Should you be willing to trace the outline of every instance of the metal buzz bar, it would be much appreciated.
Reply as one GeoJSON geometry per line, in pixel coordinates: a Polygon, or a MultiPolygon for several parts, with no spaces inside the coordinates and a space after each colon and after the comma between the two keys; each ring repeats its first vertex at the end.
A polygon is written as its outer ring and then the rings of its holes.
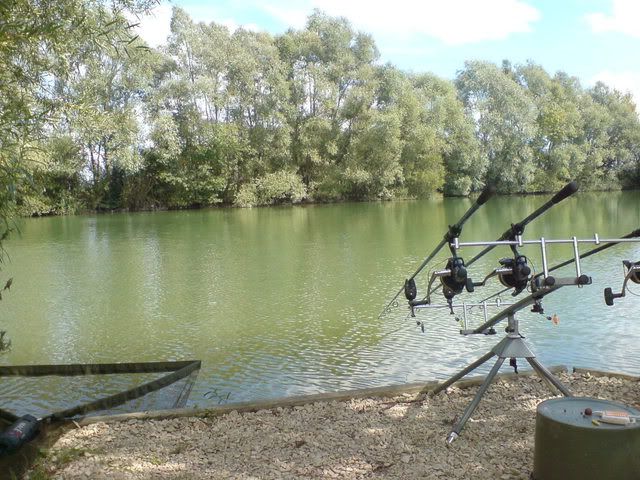
{"type": "MultiPolygon", "coordinates": [[[[462,323],[463,331],[467,329],[467,313],[471,311],[474,308],[479,308],[483,313],[485,322],[489,320],[488,308],[491,307],[499,308],[504,306],[508,306],[514,303],[504,302],[497,298],[495,301],[491,302],[484,301],[480,302],[464,302],[450,305],[438,304],[424,304],[416,306],[411,310],[428,309],[439,309],[448,308],[452,310],[457,309],[462,309],[462,323]]],[[[422,321],[418,323],[422,326],[422,321]]]]}
{"type": "MultiPolygon", "coordinates": [[[[477,328],[469,330],[465,327],[459,332],[464,335],[486,333],[497,323],[519,310],[531,304],[538,304],[541,298],[563,286],[573,285],[580,287],[591,283],[591,278],[582,273],[580,259],[591,255],[620,243],[639,242],[638,234],[640,229],[620,238],[600,238],[596,232],[592,238],[579,240],[576,236],[569,239],[546,239],[542,237],[537,240],[525,240],[519,235],[513,240],[505,240],[470,242],[460,242],[458,238],[454,238],[450,246],[456,256],[458,249],[471,246],[497,246],[502,245],[522,247],[526,245],[540,245],[542,257],[543,272],[531,278],[531,282],[534,293],[524,298],[509,308],[486,320],[484,324],[477,328]],[[553,267],[548,266],[547,246],[553,244],[573,244],[574,258],[553,267]],[[576,274],[575,278],[556,278],[549,275],[551,271],[571,263],[575,264],[576,274]],[[579,245],[583,243],[595,244],[599,246],[580,256],[579,245]],[[541,282],[539,276],[543,277],[541,282]]],[[[414,309],[423,308],[430,305],[430,298],[425,300],[409,302],[413,315],[414,309]]],[[[491,272],[483,281],[475,285],[483,285],[490,277],[504,273],[508,273],[509,269],[499,268],[491,272]]],[[[429,288],[436,277],[443,277],[451,274],[449,269],[434,272],[429,288]]],[[[433,305],[434,308],[449,308],[453,314],[453,305],[449,301],[447,305],[433,305]]],[[[490,297],[479,302],[484,303],[492,297],[490,297]]],[[[502,293],[510,288],[498,293],[502,293]]]]}
{"type": "MultiPolygon", "coordinates": [[[[609,243],[601,245],[579,255],[581,260],[589,257],[607,249],[616,246],[617,242],[615,243],[609,243]]],[[[571,258],[553,266],[548,269],[548,273],[552,272],[568,265],[574,262],[574,258],[571,258]]],[[[485,301],[500,295],[512,289],[512,287],[509,287],[494,293],[480,301],[485,301]]],[[[627,239],[635,237],[640,237],[640,228],[625,235],[620,238],[627,239]]],[[[536,280],[540,277],[544,275],[544,272],[540,272],[533,276],[532,280],[536,280]]]]}
{"type": "MultiPolygon", "coordinates": [[[[587,239],[579,239],[575,237],[568,239],[546,239],[542,237],[538,240],[523,240],[521,236],[516,237],[516,241],[502,241],[460,242],[455,239],[452,246],[455,250],[465,247],[474,246],[499,245],[515,245],[521,247],[527,245],[540,245],[543,265],[543,282],[537,282],[538,277],[532,278],[532,287],[536,289],[532,294],[513,304],[508,308],[488,320],[482,325],[472,330],[462,330],[460,334],[475,334],[484,333],[500,321],[527,306],[539,302],[541,298],[563,286],[574,285],[580,287],[591,283],[591,278],[581,272],[580,255],[578,245],[582,243],[611,245],[621,243],[640,242],[640,238],[601,238],[595,233],[593,238],[587,239]],[[546,247],[551,244],[572,244],[574,252],[574,261],[576,268],[576,277],[557,279],[549,275],[549,270],[546,247]]],[[[572,262],[568,260],[567,264],[572,262]]]]}
{"type": "Polygon", "coordinates": [[[640,242],[640,238],[600,238],[596,232],[593,238],[585,239],[578,239],[576,236],[569,239],[546,239],[542,237],[536,240],[523,240],[521,236],[516,236],[516,240],[468,242],[460,242],[457,238],[452,241],[452,248],[457,251],[459,248],[479,246],[497,246],[502,245],[522,247],[526,245],[540,245],[541,251],[543,271],[542,273],[544,278],[547,283],[555,280],[546,280],[554,278],[549,276],[549,268],[546,249],[547,245],[556,244],[572,244],[574,252],[574,259],[571,261],[575,263],[576,273],[576,278],[574,284],[580,286],[586,284],[581,280],[582,274],[580,264],[580,255],[578,245],[584,243],[599,245],[602,243],[609,244],[640,242]]]}

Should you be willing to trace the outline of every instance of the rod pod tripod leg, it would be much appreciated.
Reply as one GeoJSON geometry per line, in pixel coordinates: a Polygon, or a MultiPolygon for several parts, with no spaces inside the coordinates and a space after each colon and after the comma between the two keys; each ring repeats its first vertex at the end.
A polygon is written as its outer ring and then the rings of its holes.
{"type": "Polygon", "coordinates": [[[518,331],[518,322],[511,312],[508,317],[508,333],[492,350],[435,388],[429,395],[434,396],[465,376],[495,356],[499,357],[479,388],[476,394],[465,410],[462,416],[456,423],[447,437],[447,444],[450,444],[458,438],[466,423],[473,413],[504,362],[508,358],[525,358],[537,374],[545,381],[553,392],[553,386],[565,396],[572,396],[571,391],[564,386],[555,376],[538,361],[518,331]]]}

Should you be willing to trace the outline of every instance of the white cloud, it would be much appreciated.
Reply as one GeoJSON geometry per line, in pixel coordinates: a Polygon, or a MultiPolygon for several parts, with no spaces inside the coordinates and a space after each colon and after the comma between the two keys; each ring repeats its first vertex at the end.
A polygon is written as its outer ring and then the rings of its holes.
{"type": "Polygon", "coordinates": [[[310,13],[312,8],[317,8],[330,15],[346,17],[356,27],[374,35],[394,35],[406,38],[415,35],[425,35],[436,38],[449,45],[459,45],[483,41],[504,39],[513,33],[530,32],[532,23],[540,19],[541,15],[537,9],[521,0],[425,0],[418,2],[411,0],[395,0],[391,2],[378,2],[370,0],[314,0],[303,2],[289,0],[276,5],[257,7],[279,19],[284,24],[299,28],[303,26],[306,16],[310,13]]]}
{"type": "Polygon", "coordinates": [[[613,6],[611,15],[599,12],[586,15],[586,19],[594,32],[618,32],[635,37],[640,38],[640,3],[636,0],[613,0],[613,6]]]}
{"type": "Polygon", "coordinates": [[[139,21],[139,25],[137,28],[137,32],[144,41],[151,47],[155,48],[165,43],[170,32],[170,23],[172,11],[172,6],[164,3],[154,8],[151,13],[143,17],[139,21]]]}
{"type": "MultiPolygon", "coordinates": [[[[532,24],[541,18],[540,12],[523,0],[424,0],[420,2],[413,0],[395,0],[391,3],[372,0],[280,0],[267,3],[259,0],[250,0],[251,7],[263,11],[279,21],[286,27],[303,28],[307,18],[315,7],[330,15],[346,17],[356,28],[372,34],[377,38],[386,37],[408,40],[426,36],[438,39],[448,45],[459,45],[506,38],[512,34],[532,31],[532,24]]],[[[164,2],[140,21],[139,33],[150,46],[156,47],[165,42],[169,33],[172,5],[164,2]]],[[[233,20],[220,17],[215,5],[191,5],[185,8],[194,21],[215,22],[226,25],[233,31],[241,26],[233,20]]],[[[241,27],[253,30],[264,29],[250,23],[241,27]]]]}
{"type": "MultiPolygon", "coordinates": [[[[604,70],[597,74],[592,78],[590,83],[595,84],[598,80],[613,88],[623,93],[631,93],[633,97],[637,107],[640,106],[640,71],[627,71],[615,72],[604,70]]],[[[640,110],[637,108],[638,113],[640,114],[640,110]]]]}
{"type": "MultiPolygon", "coordinates": [[[[170,26],[173,4],[164,3],[154,8],[151,13],[139,19],[134,21],[138,23],[137,32],[148,45],[155,48],[166,43],[170,32],[170,26]]],[[[222,17],[212,8],[205,6],[191,7],[185,9],[194,22],[203,22],[208,23],[215,22],[225,26],[232,32],[241,27],[247,30],[258,31],[265,30],[253,23],[243,24],[239,24],[232,19],[222,17]]]]}

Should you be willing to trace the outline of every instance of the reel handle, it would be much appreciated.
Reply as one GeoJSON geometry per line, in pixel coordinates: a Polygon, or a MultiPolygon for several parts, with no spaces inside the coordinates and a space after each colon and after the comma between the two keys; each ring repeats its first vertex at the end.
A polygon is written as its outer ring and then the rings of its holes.
{"type": "Polygon", "coordinates": [[[621,298],[625,296],[628,282],[631,281],[634,283],[640,283],[640,277],[638,274],[640,271],[640,262],[633,262],[626,260],[622,262],[626,270],[625,278],[623,283],[621,292],[617,294],[613,293],[612,289],[609,287],[604,290],[604,296],[606,305],[612,306],[615,298],[621,298]]]}
{"type": "Polygon", "coordinates": [[[614,299],[619,298],[621,298],[625,296],[624,291],[620,293],[613,293],[612,288],[608,287],[604,289],[604,296],[605,302],[607,306],[613,306],[614,302],[614,299]]]}
{"type": "Polygon", "coordinates": [[[467,292],[472,293],[474,292],[476,284],[477,283],[473,282],[471,278],[467,278],[465,286],[467,292]]]}

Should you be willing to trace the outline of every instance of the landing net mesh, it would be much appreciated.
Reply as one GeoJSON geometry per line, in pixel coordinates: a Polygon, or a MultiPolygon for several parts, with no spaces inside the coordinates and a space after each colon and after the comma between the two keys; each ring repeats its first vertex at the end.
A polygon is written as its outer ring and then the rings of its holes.
{"type": "Polygon", "coordinates": [[[181,408],[185,406],[200,368],[200,361],[181,361],[177,362],[150,362],[103,364],[0,366],[0,417],[10,421],[26,413],[44,419],[68,419],[91,415],[106,415],[154,410],[181,408]]]}

